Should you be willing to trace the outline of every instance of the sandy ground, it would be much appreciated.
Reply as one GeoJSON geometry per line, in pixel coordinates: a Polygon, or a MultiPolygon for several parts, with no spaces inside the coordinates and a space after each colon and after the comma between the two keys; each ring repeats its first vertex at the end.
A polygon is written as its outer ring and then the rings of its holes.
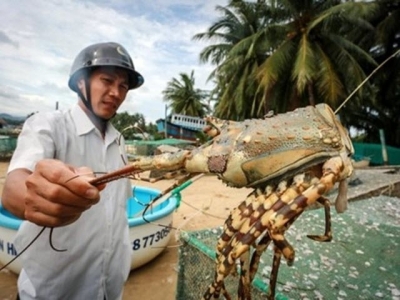
{"type": "MultiPolygon", "coordinates": [[[[223,224],[231,209],[238,205],[249,193],[251,189],[236,189],[227,187],[214,176],[204,176],[182,191],[182,202],[178,210],[173,213],[173,226],[180,230],[193,231],[219,226],[223,224]]],[[[177,280],[178,255],[179,243],[176,238],[180,233],[175,231],[167,248],[154,260],[142,267],[131,272],[124,291],[124,299],[171,300],[175,299],[177,280]]],[[[400,174],[398,166],[391,171],[387,169],[373,169],[357,170],[353,179],[358,179],[363,184],[350,186],[348,197],[353,200],[360,199],[383,193],[400,198],[400,174]]],[[[0,300],[15,299],[17,276],[7,271],[0,271],[0,300]]],[[[163,190],[172,184],[174,180],[165,180],[152,184],[142,181],[134,181],[133,184],[152,187],[163,190]]],[[[0,161],[0,195],[2,190],[8,164],[0,161]]],[[[328,197],[334,199],[335,191],[328,197]]]]}
{"type": "MultiPolygon", "coordinates": [[[[222,225],[230,210],[246,197],[250,190],[248,189],[236,189],[227,187],[219,180],[213,176],[204,176],[182,191],[182,202],[178,210],[174,212],[173,219],[173,226],[182,230],[199,230],[222,225]]],[[[131,272],[124,291],[124,299],[170,300],[175,299],[175,295],[177,283],[178,247],[179,242],[175,239],[178,234],[174,234],[171,239],[168,247],[157,257],[152,261],[145,265],[131,272]]],[[[17,276],[6,270],[0,272],[0,300],[15,299],[17,276]]],[[[141,181],[134,181],[133,184],[145,186],[150,186],[162,190],[173,184],[173,180],[165,180],[152,184],[141,181]]],[[[0,162],[0,195],[3,188],[8,163],[0,162]]]]}

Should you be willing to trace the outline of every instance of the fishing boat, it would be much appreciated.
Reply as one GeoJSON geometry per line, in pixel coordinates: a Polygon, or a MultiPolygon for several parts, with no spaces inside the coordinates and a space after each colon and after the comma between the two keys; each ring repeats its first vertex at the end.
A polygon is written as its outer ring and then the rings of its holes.
{"type": "MultiPolygon", "coordinates": [[[[171,224],[172,226],[173,213],[177,205],[178,198],[173,195],[164,200],[160,200],[151,205],[149,205],[154,198],[160,194],[159,190],[151,188],[139,186],[132,187],[133,193],[133,197],[129,198],[127,202],[126,210],[129,226],[129,232],[132,251],[131,262],[131,270],[135,269],[149,262],[155,258],[165,249],[169,242],[172,235],[171,224]]],[[[17,254],[13,241],[19,228],[23,221],[13,215],[3,208],[0,203],[0,264],[4,265],[14,258],[17,254]]],[[[22,268],[20,259],[17,259],[7,267],[12,272],[19,274],[22,268]]]]}

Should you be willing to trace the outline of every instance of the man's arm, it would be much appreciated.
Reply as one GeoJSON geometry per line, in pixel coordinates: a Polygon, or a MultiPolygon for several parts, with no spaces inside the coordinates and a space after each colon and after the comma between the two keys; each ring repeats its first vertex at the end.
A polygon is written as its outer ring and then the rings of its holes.
{"type": "Polygon", "coordinates": [[[24,200],[26,192],[26,188],[25,184],[26,178],[32,173],[26,169],[16,169],[8,174],[6,178],[3,190],[2,199],[2,204],[6,210],[10,212],[19,218],[24,219],[25,204],[24,200]]]}
{"type": "Polygon", "coordinates": [[[73,222],[79,218],[82,212],[98,202],[100,198],[99,189],[93,186],[88,182],[90,177],[78,174],[87,174],[91,172],[88,168],[84,168],[76,169],[57,160],[51,159],[45,159],[37,163],[33,173],[26,169],[15,169],[8,174],[4,187],[2,198],[2,203],[5,208],[13,214],[22,219],[26,219],[40,226],[54,227],[67,225],[73,222]]]}

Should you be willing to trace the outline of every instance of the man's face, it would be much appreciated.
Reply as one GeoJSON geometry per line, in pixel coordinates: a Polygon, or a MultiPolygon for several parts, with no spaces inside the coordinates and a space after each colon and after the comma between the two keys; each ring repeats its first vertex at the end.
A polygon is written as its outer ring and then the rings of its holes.
{"type": "Polygon", "coordinates": [[[90,79],[90,91],[91,103],[94,113],[99,117],[105,119],[109,119],[114,116],[119,107],[125,99],[126,95],[129,90],[128,72],[124,69],[109,67],[96,68],[91,74],[90,79]]]}

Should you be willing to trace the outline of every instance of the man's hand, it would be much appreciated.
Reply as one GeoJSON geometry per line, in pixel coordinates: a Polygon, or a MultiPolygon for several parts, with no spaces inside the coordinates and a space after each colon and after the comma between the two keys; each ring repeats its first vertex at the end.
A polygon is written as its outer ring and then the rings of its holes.
{"type": "Polygon", "coordinates": [[[99,187],[94,187],[88,181],[93,178],[92,171],[88,168],[75,168],[67,165],[60,161],[51,159],[46,159],[37,163],[35,170],[31,173],[23,169],[17,169],[8,174],[3,195],[3,204],[6,209],[11,208],[10,211],[40,226],[55,227],[67,225],[77,220],[83,212],[99,201],[100,197],[99,191],[105,186],[99,187]],[[16,189],[18,181],[19,191],[11,189],[16,189]]]}

